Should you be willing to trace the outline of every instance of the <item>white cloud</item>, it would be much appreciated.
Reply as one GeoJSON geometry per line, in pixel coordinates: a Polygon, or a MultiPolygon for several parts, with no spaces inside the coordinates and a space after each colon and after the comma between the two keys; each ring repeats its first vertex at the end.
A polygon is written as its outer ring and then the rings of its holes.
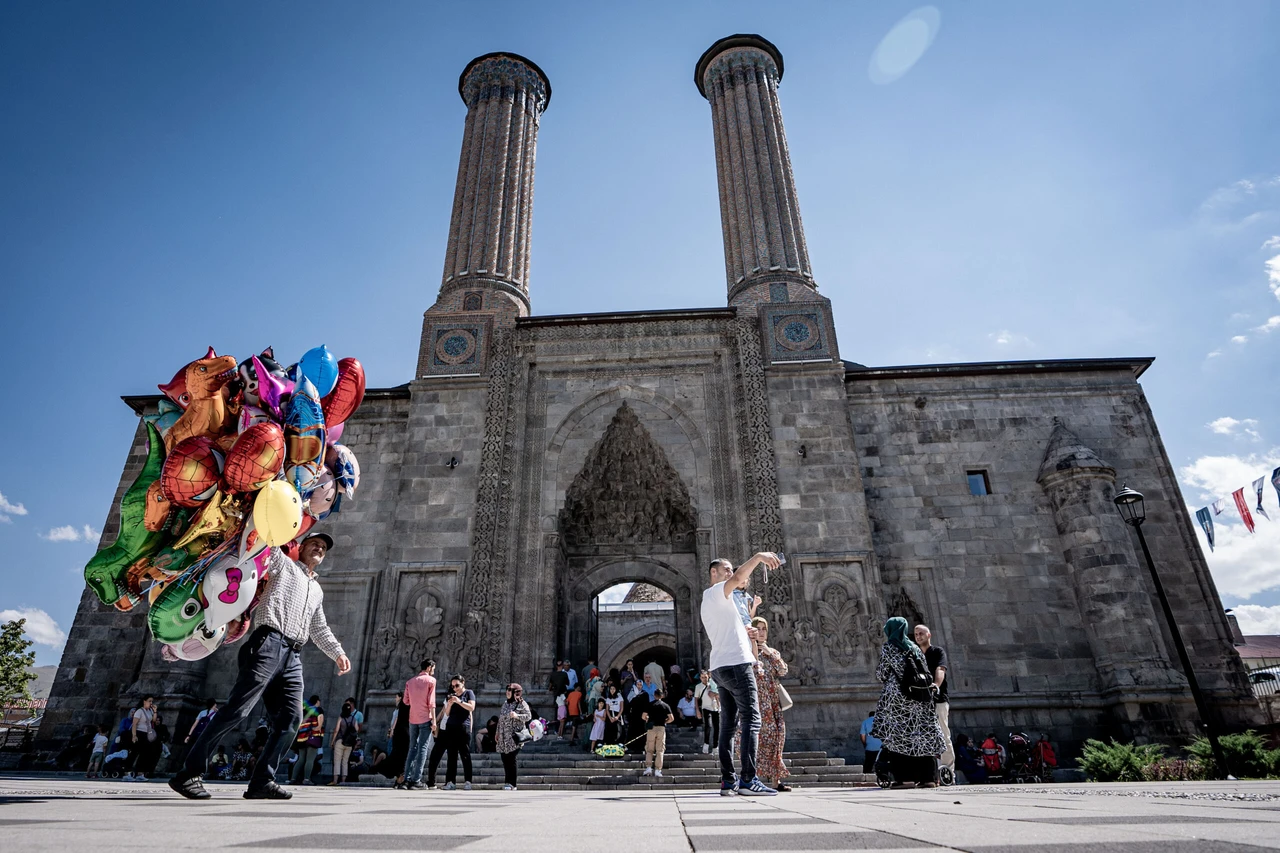
{"type": "Polygon", "coordinates": [[[1024,346],[1029,346],[1032,342],[1027,336],[1015,333],[1008,330],[1003,330],[988,334],[988,340],[999,346],[1006,347],[1015,346],[1019,347],[1024,346]]]}
{"type": "Polygon", "coordinates": [[[28,512],[24,505],[12,503],[0,492],[0,523],[10,523],[12,515],[25,516],[28,512]]]}
{"type": "Polygon", "coordinates": [[[1217,434],[1228,435],[1246,435],[1256,440],[1261,438],[1256,428],[1258,421],[1250,418],[1239,420],[1228,416],[1224,416],[1206,424],[1206,428],[1217,434]]]}
{"type": "Polygon", "coordinates": [[[1248,340],[1247,336],[1242,335],[1238,335],[1231,338],[1231,342],[1235,344],[1245,344],[1248,340]]]}
{"type": "Polygon", "coordinates": [[[1280,297],[1280,254],[1272,257],[1265,262],[1265,266],[1267,270],[1269,287],[1278,300],[1280,297]]]}
{"type": "Polygon", "coordinates": [[[1269,333],[1280,327],[1280,315],[1270,317],[1263,325],[1255,327],[1253,331],[1263,333],[1269,333]]]}
{"type": "Polygon", "coordinates": [[[1238,598],[1247,598],[1262,591],[1280,586],[1280,503],[1269,481],[1272,470],[1280,465],[1280,446],[1262,454],[1201,457],[1178,471],[1181,482],[1192,488],[1186,490],[1189,499],[1197,489],[1196,506],[1187,506],[1190,513],[1216,499],[1224,499],[1227,509],[1214,519],[1215,551],[1204,548],[1206,559],[1221,593],[1238,598]],[[1270,519],[1255,516],[1256,532],[1252,535],[1245,529],[1230,498],[1231,492],[1244,487],[1251,512],[1256,503],[1249,486],[1260,475],[1268,478],[1263,502],[1270,519]]]}
{"type": "Polygon", "coordinates": [[[78,529],[70,524],[49,529],[48,533],[38,535],[47,540],[54,542],[96,541],[101,535],[101,531],[93,529],[90,525],[84,525],[78,529]]]}
{"type": "Polygon", "coordinates": [[[1242,633],[1250,635],[1265,634],[1280,634],[1280,606],[1273,606],[1251,605],[1246,604],[1233,607],[1232,612],[1237,618],[1242,633]]]}
{"type": "Polygon", "coordinates": [[[65,644],[66,634],[45,610],[32,608],[0,610],[0,622],[7,622],[23,619],[27,620],[23,631],[27,637],[37,644],[59,649],[65,644]]]}
{"type": "Polygon", "coordinates": [[[1276,249],[1280,249],[1280,235],[1271,237],[1262,244],[1261,249],[1265,250],[1276,249]]]}
{"type": "Polygon", "coordinates": [[[1215,350],[1210,352],[1206,355],[1206,359],[1216,358],[1221,356],[1222,352],[1219,350],[1215,350]]]}

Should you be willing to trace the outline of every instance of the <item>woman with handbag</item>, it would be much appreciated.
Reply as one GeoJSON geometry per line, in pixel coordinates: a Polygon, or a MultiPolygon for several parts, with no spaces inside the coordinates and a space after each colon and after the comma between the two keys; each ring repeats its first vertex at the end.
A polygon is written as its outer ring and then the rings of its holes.
{"type": "Polygon", "coordinates": [[[883,742],[878,762],[886,762],[897,788],[912,784],[926,789],[937,786],[937,758],[944,752],[946,743],[934,709],[931,677],[923,654],[908,634],[908,623],[903,617],[891,617],[883,628],[886,638],[875,675],[885,684],[874,715],[872,735],[883,742]]]}
{"type": "Polygon", "coordinates": [[[750,625],[757,630],[755,671],[761,716],[761,722],[756,759],[757,776],[769,786],[781,792],[792,790],[784,781],[790,774],[783,761],[786,732],[783,697],[785,693],[780,680],[787,675],[788,668],[780,653],[768,645],[768,623],[763,617],[754,617],[750,625]]]}
{"type": "Polygon", "coordinates": [[[294,750],[297,756],[291,776],[291,783],[309,785],[314,784],[311,778],[319,751],[323,744],[324,722],[324,711],[320,704],[319,695],[312,695],[303,705],[303,719],[300,725],[295,739],[294,750]]]}
{"type": "Polygon", "coordinates": [[[532,739],[527,726],[532,717],[532,712],[523,698],[523,691],[521,685],[512,682],[506,689],[505,701],[498,714],[497,735],[497,747],[504,769],[504,790],[517,790],[517,756],[523,745],[532,739]]]}

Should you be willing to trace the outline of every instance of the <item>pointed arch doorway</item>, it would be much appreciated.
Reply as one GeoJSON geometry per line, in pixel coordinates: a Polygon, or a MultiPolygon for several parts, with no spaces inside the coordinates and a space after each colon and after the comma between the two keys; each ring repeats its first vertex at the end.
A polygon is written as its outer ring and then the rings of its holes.
{"type": "MultiPolygon", "coordinates": [[[[559,632],[560,654],[578,665],[592,659],[607,669],[614,664],[602,657],[619,653],[626,645],[631,655],[643,654],[659,662],[686,664],[701,659],[700,625],[692,602],[697,576],[697,514],[685,483],[627,402],[623,401],[566,492],[565,503],[557,518],[561,553],[559,632]],[[602,648],[600,594],[622,583],[645,583],[665,592],[667,617],[648,620],[649,626],[619,647],[611,634],[602,648]]],[[[617,611],[606,611],[606,620],[616,621],[617,611]]]]}

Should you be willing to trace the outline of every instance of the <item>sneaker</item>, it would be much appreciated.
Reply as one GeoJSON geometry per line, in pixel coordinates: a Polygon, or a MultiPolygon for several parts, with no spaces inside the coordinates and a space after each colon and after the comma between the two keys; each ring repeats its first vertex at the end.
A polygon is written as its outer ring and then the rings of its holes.
{"type": "Polygon", "coordinates": [[[260,787],[247,789],[242,795],[244,799],[261,799],[288,800],[292,798],[292,793],[288,791],[273,781],[269,781],[264,785],[260,787]]]}
{"type": "Polygon", "coordinates": [[[456,784],[452,782],[447,782],[444,786],[443,790],[450,790],[448,791],[456,790],[456,784]]]}
{"type": "Polygon", "coordinates": [[[505,791],[510,791],[515,790],[515,786],[508,784],[504,784],[503,789],[505,791]]]}
{"type": "Polygon", "coordinates": [[[300,784],[307,785],[315,785],[315,782],[310,779],[306,779],[300,784]]]}
{"type": "Polygon", "coordinates": [[[142,774],[136,774],[133,781],[140,782],[147,782],[148,780],[146,776],[142,774]]]}
{"type": "Polygon", "coordinates": [[[738,787],[736,782],[722,782],[720,790],[720,795],[724,797],[731,796],[735,796],[739,794],[738,787]]]}
{"type": "Polygon", "coordinates": [[[472,783],[470,782],[465,782],[464,785],[464,790],[468,791],[472,790],[472,783]]]}
{"type": "Polygon", "coordinates": [[[407,782],[403,787],[404,790],[420,790],[425,788],[426,786],[420,782],[407,782]]]}
{"type": "Polygon", "coordinates": [[[174,791],[189,799],[210,799],[212,795],[203,787],[201,775],[189,775],[184,772],[173,777],[167,782],[174,791]]]}
{"type": "Polygon", "coordinates": [[[773,796],[777,795],[777,791],[767,786],[757,777],[748,784],[740,786],[739,794],[743,796],[773,796]]]}
{"type": "Polygon", "coordinates": [[[643,770],[642,776],[648,776],[652,775],[654,771],[651,767],[645,767],[644,772],[643,770]]]}
{"type": "Polygon", "coordinates": [[[127,773],[122,777],[122,781],[133,782],[135,777],[134,777],[133,773],[127,773]]]}
{"type": "Polygon", "coordinates": [[[664,775],[663,774],[661,770],[656,770],[654,774],[655,778],[660,778],[664,775]]]}
{"type": "Polygon", "coordinates": [[[704,743],[702,747],[702,753],[704,754],[708,754],[710,750],[709,745],[709,744],[704,743]]]}

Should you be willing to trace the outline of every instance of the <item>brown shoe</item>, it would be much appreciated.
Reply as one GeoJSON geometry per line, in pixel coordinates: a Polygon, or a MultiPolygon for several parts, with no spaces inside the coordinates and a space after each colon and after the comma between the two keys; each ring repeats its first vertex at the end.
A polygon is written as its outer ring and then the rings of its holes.
{"type": "Polygon", "coordinates": [[[920,788],[934,788],[938,787],[937,782],[932,782],[921,783],[917,786],[920,788]]]}

